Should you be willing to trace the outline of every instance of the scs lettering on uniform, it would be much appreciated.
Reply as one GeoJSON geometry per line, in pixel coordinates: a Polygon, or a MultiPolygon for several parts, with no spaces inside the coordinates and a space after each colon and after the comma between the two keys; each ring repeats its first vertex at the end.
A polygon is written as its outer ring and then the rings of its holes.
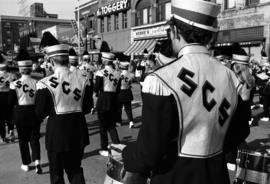
{"type": "Polygon", "coordinates": [[[107,79],[107,76],[112,83],[113,81],[113,85],[116,86],[118,82],[118,79],[114,78],[114,76],[111,72],[110,74],[107,70],[104,70],[104,77],[106,77],[107,79]]]}
{"type": "Polygon", "coordinates": [[[1,86],[3,84],[5,84],[5,86],[9,86],[10,82],[9,81],[5,81],[5,79],[2,75],[2,77],[0,77],[0,82],[1,86]]]}
{"type": "MultiPolygon", "coordinates": [[[[181,86],[181,90],[188,96],[191,97],[193,93],[197,88],[198,85],[193,81],[192,80],[193,76],[194,78],[194,72],[191,71],[185,68],[182,68],[179,73],[177,77],[185,83],[181,86]]],[[[206,80],[203,85],[202,88],[202,97],[203,105],[208,112],[210,112],[217,103],[214,98],[208,101],[207,94],[207,92],[213,93],[215,91],[215,87],[208,81],[206,80]]],[[[222,127],[226,121],[229,117],[229,116],[226,110],[228,110],[229,109],[231,105],[225,97],[222,101],[221,105],[219,107],[219,112],[221,116],[219,116],[219,123],[222,127]]]]}
{"type": "Polygon", "coordinates": [[[125,82],[126,83],[130,82],[129,81],[129,78],[124,76],[125,75],[121,75],[121,80],[125,82]]]}
{"type": "MultiPolygon", "coordinates": [[[[68,95],[72,92],[74,96],[74,98],[73,96],[74,100],[79,101],[82,96],[81,95],[81,90],[80,90],[77,88],[76,87],[73,91],[69,88],[70,84],[68,82],[64,81],[60,84],[62,89],[62,90],[64,94],[68,95]]],[[[50,82],[50,86],[54,88],[60,87],[59,86],[59,82],[56,80],[59,80],[55,77],[51,77],[49,80],[50,82]]]]}
{"type": "Polygon", "coordinates": [[[22,82],[18,80],[16,83],[16,87],[19,89],[23,88],[22,89],[22,90],[24,93],[28,93],[29,95],[29,97],[33,98],[35,94],[35,91],[32,89],[26,84],[22,84],[22,82]]]}

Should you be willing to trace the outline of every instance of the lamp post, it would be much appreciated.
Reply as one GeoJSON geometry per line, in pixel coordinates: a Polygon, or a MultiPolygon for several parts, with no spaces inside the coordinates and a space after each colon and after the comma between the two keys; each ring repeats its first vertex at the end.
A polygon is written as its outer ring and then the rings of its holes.
{"type": "Polygon", "coordinates": [[[79,1],[81,0],[78,0],[77,6],[78,8],[77,15],[78,23],[78,27],[77,25],[78,29],[78,49],[79,63],[80,61],[80,16],[79,11],[80,7],[79,9],[80,3],[79,1]]]}

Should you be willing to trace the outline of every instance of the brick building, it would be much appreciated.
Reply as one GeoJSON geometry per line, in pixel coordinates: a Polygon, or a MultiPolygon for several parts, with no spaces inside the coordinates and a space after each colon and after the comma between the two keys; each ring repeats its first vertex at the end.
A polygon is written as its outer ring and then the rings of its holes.
{"type": "Polygon", "coordinates": [[[247,52],[249,54],[259,61],[261,57],[260,52],[264,43],[269,57],[270,35],[270,0],[219,0],[222,8],[222,11],[218,19],[220,30],[218,34],[216,46],[224,46],[232,44],[234,42],[239,42],[241,45],[247,52]]]}
{"type": "Polygon", "coordinates": [[[112,51],[124,51],[127,49],[131,42],[131,25],[132,27],[131,20],[131,9],[132,1],[130,0],[100,0],[98,4],[97,17],[97,31],[98,35],[100,35],[103,40],[107,41],[112,51]]]}
{"type": "Polygon", "coordinates": [[[56,25],[71,26],[70,20],[58,19],[50,19],[46,18],[30,17],[10,16],[0,15],[0,50],[2,50],[5,52],[9,51],[9,50],[13,51],[16,46],[20,45],[20,38],[22,37],[30,34],[30,36],[41,38],[42,34],[42,30],[56,25]]]}

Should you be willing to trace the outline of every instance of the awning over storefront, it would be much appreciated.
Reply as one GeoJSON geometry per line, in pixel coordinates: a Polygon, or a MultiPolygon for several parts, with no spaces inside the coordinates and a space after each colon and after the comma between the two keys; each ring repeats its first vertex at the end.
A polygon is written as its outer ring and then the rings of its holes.
{"type": "Polygon", "coordinates": [[[144,50],[147,49],[148,53],[152,53],[154,49],[155,45],[157,41],[162,39],[163,38],[159,38],[157,39],[140,40],[138,40],[133,42],[124,53],[126,55],[142,55],[144,50]]]}
{"type": "Polygon", "coordinates": [[[264,39],[264,27],[262,26],[257,26],[259,27],[254,27],[238,29],[226,30],[219,31],[218,34],[217,39],[216,46],[228,46],[235,42],[237,42],[241,45],[245,46],[246,45],[253,45],[260,44],[264,39]]]}

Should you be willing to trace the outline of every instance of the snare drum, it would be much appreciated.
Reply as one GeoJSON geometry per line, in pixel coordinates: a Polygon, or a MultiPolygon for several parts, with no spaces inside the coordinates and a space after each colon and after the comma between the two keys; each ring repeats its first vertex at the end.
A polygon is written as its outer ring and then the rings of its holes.
{"type": "Polygon", "coordinates": [[[238,150],[237,158],[236,162],[237,164],[236,175],[236,179],[234,180],[234,184],[269,184],[270,182],[270,155],[261,153],[260,152],[256,152],[244,150],[238,150]]]}
{"type": "Polygon", "coordinates": [[[116,147],[110,146],[109,151],[109,159],[107,163],[107,170],[105,179],[104,184],[123,184],[123,179],[125,175],[125,173],[124,166],[122,156],[122,151],[116,147]]]}

